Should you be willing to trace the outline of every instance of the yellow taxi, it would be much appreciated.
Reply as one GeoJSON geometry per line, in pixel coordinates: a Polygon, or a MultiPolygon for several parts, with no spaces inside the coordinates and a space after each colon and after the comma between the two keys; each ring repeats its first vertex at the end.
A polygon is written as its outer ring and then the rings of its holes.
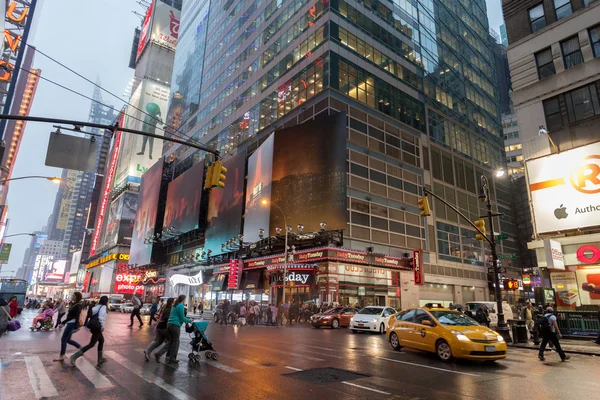
{"type": "Polygon", "coordinates": [[[444,308],[416,308],[405,310],[390,317],[389,326],[386,331],[386,337],[396,351],[403,347],[407,347],[435,353],[443,361],[449,361],[456,358],[479,360],[496,360],[505,358],[507,354],[507,346],[502,336],[496,332],[478,323],[461,312],[444,308]]]}

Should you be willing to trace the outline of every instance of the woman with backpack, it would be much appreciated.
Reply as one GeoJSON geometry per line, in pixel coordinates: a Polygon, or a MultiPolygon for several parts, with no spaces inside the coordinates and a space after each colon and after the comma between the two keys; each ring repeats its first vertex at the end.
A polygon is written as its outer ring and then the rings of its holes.
{"type": "Polygon", "coordinates": [[[98,343],[98,353],[97,366],[100,367],[106,360],[102,355],[104,340],[103,334],[107,313],[108,296],[102,296],[100,299],[98,304],[94,306],[88,314],[91,314],[87,326],[92,335],[89,343],[73,355],[70,357],[70,361],[73,366],[75,366],[76,359],[82,356],[85,352],[92,348],[98,343]]]}
{"type": "Polygon", "coordinates": [[[59,361],[64,361],[66,350],[68,343],[79,349],[82,347],[77,342],[71,339],[71,337],[80,327],[80,317],[82,309],[82,296],[81,292],[74,292],[73,297],[73,301],[69,308],[65,324],[65,329],[61,338],[61,348],[59,361]]]}

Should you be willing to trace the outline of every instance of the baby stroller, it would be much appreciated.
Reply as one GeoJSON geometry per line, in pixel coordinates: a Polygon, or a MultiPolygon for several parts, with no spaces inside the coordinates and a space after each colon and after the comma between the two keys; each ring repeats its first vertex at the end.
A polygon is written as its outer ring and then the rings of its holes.
{"type": "Polygon", "coordinates": [[[207,359],[218,360],[219,355],[215,352],[211,342],[209,342],[205,332],[208,325],[209,321],[197,321],[186,327],[186,332],[190,333],[191,340],[190,344],[192,352],[188,355],[189,361],[200,362],[200,352],[205,351],[205,355],[207,359]]]}

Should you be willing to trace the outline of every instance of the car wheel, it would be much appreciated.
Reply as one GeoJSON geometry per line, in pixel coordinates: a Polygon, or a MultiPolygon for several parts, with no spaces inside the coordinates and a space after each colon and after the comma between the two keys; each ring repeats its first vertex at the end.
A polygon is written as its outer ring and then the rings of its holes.
{"type": "Polygon", "coordinates": [[[332,328],[334,329],[338,329],[340,327],[340,323],[338,319],[334,319],[332,322],[332,328]]]}
{"type": "Polygon", "coordinates": [[[437,342],[436,347],[436,353],[441,360],[445,362],[447,362],[451,361],[453,357],[452,354],[451,349],[448,343],[444,340],[441,340],[437,342]]]}
{"type": "Polygon", "coordinates": [[[380,335],[381,334],[384,334],[386,330],[385,331],[385,327],[384,323],[381,323],[379,330],[380,335]]]}
{"type": "Polygon", "coordinates": [[[395,332],[392,332],[390,335],[390,343],[393,348],[394,349],[399,351],[402,347],[400,344],[399,338],[395,332]]]}

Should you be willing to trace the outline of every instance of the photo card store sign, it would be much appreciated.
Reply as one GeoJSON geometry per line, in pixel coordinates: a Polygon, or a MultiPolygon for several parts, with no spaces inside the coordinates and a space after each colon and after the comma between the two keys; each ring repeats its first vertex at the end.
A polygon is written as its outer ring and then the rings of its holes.
{"type": "Polygon", "coordinates": [[[140,294],[144,292],[144,287],[141,281],[143,277],[142,275],[138,274],[118,273],[115,278],[114,293],[121,294],[140,294]]]}

